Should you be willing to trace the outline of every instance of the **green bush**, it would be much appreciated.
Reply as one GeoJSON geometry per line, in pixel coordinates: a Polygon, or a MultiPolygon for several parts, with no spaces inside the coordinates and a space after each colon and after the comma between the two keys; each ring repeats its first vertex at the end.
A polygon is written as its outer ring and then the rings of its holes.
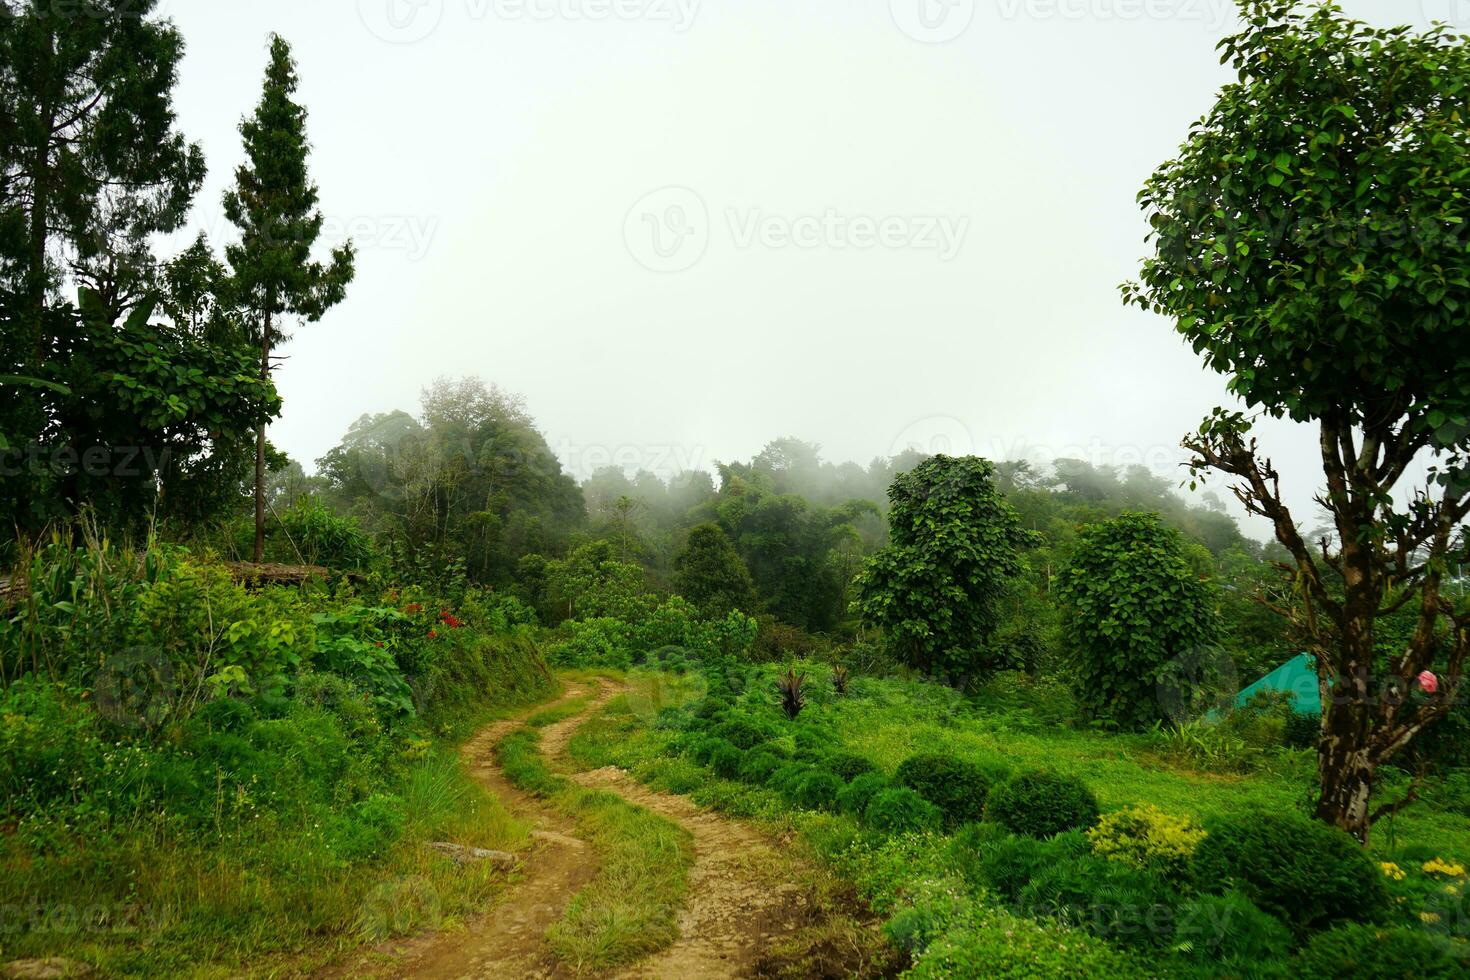
{"type": "MultiPolygon", "coordinates": [[[[1130,512],[1081,529],[1070,561],[1059,577],[1057,593],[1063,608],[1063,634],[1075,654],[1073,668],[1079,705],[1089,716],[1123,728],[1140,728],[1162,718],[1160,693],[1172,682],[1169,672],[1183,651],[1205,648],[1213,642],[1218,631],[1214,587],[1195,573],[1182,535],[1154,514],[1130,512]]],[[[1184,698],[1195,686],[1179,685],[1174,693],[1184,698]]]]}
{"type": "Polygon", "coordinates": [[[879,791],[873,796],[864,812],[866,822],[876,830],[887,833],[937,830],[940,826],[943,818],[940,810],[914,791],[900,786],[879,791]]]}
{"type": "Polygon", "coordinates": [[[1173,889],[1159,876],[1091,855],[1082,855],[1040,869],[1018,895],[1019,907],[1033,917],[1049,916],[1109,940],[1125,945],[1161,946],[1171,937],[1173,922],[1173,889]]]}
{"type": "Polygon", "coordinates": [[[815,768],[797,783],[794,794],[794,802],[803,808],[813,810],[832,810],[836,808],[837,795],[844,786],[843,781],[831,773],[815,768]]]}
{"type": "Polygon", "coordinates": [[[1403,927],[1382,928],[1363,924],[1349,924],[1313,935],[1291,963],[1292,976],[1303,980],[1378,980],[1384,978],[1409,978],[1413,980],[1448,980],[1466,977],[1467,965],[1463,957],[1470,951],[1454,948],[1447,941],[1420,930],[1403,927]]]}
{"type": "Polygon", "coordinates": [[[1135,980],[1152,972],[1100,939],[1055,924],[1024,919],[996,909],[973,927],[957,928],[928,947],[905,976],[913,980],[951,980],[955,978],[983,977],[998,980],[1135,980]]]}
{"type": "Polygon", "coordinates": [[[767,783],[768,787],[789,800],[794,798],[797,787],[809,772],[813,771],[813,767],[805,763],[799,762],[790,762],[783,765],[774,772],[767,783]]]}
{"type": "Polygon", "coordinates": [[[1139,804],[1103,815],[1098,824],[1087,832],[1095,854],[1138,868],[1178,879],[1188,876],[1192,856],[1205,835],[1205,831],[1188,818],[1169,814],[1149,804],[1139,804]]]}
{"type": "Polygon", "coordinates": [[[1286,926],[1277,918],[1262,910],[1241,893],[1230,890],[1223,895],[1197,895],[1183,902],[1179,909],[1173,938],[1174,950],[1203,970],[1219,971],[1222,967],[1228,975],[1252,976],[1259,967],[1281,960],[1290,949],[1292,936],[1286,926]]]}
{"type": "Polygon", "coordinates": [[[1193,875],[1201,890],[1219,892],[1234,885],[1263,910],[1281,918],[1299,934],[1325,927],[1339,921],[1372,921],[1384,914],[1389,902],[1382,874],[1355,840],[1342,831],[1296,813],[1260,811],[1221,818],[1207,824],[1208,836],[1197,846],[1193,861],[1193,875]]]}
{"type": "Polygon", "coordinates": [[[875,771],[875,766],[867,757],[853,753],[845,752],[838,752],[827,756],[823,762],[824,768],[844,781],[849,782],[858,777],[875,771]]]}
{"type": "Polygon", "coordinates": [[[712,736],[707,736],[694,743],[690,755],[693,761],[703,766],[712,766],[717,755],[722,753],[726,750],[734,750],[738,756],[738,749],[723,739],[712,736]]]}
{"type": "Polygon", "coordinates": [[[1098,820],[1099,810],[1096,798],[1080,779],[1048,770],[1028,770],[1017,774],[992,789],[987,798],[986,817],[999,823],[1015,833],[1041,838],[1049,837],[1067,830],[1088,828],[1098,820]]]}
{"type": "Polygon", "coordinates": [[[961,872],[973,887],[987,887],[1006,901],[1015,901],[1028,883],[1046,869],[1089,853],[1089,842],[1080,831],[1064,832],[1045,840],[1012,834],[1003,830],[995,837],[996,824],[979,824],[966,827],[956,836],[953,847],[956,862],[961,872]]]}
{"type": "Polygon", "coordinates": [[[741,749],[750,749],[765,742],[773,733],[768,726],[762,726],[749,716],[731,711],[713,730],[713,734],[726,740],[741,749]]]}
{"type": "Polygon", "coordinates": [[[838,811],[860,817],[864,814],[869,803],[874,795],[892,786],[891,781],[881,773],[872,772],[858,775],[838,792],[836,800],[838,811]]]}
{"type": "Polygon", "coordinates": [[[741,766],[744,759],[744,753],[734,745],[728,742],[724,742],[715,746],[710,752],[708,765],[716,774],[723,778],[730,779],[738,778],[741,766]]]}
{"type": "Polygon", "coordinates": [[[951,827],[982,818],[989,788],[1005,776],[1004,770],[986,769],[955,756],[933,753],[921,753],[906,759],[897,769],[893,780],[899,785],[912,789],[938,807],[944,816],[946,824],[951,827]]]}
{"type": "Polygon", "coordinates": [[[745,782],[757,785],[762,785],[768,782],[775,771],[785,763],[778,756],[766,751],[756,751],[744,755],[738,770],[738,778],[745,782]]]}

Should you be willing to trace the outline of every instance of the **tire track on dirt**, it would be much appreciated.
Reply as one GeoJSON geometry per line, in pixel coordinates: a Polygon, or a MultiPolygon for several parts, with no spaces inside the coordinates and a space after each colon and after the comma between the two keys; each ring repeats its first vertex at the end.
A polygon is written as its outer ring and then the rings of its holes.
{"type": "MultiPolygon", "coordinates": [[[[465,978],[556,978],[573,975],[551,955],[544,938],[549,927],[559,920],[568,902],[597,873],[596,853],[577,835],[573,821],[541,800],[511,785],[495,761],[495,745],[533,714],[586,695],[585,687],[568,686],[557,701],[540,704],[518,716],[491,724],[472,737],[460,750],[464,765],[485,790],[499,798],[513,816],[532,825],[533,848],[521,855],[517,875],[489,911],[470,920],[464,930],[432,933],[377,948],[393,959],[389,964],[360,961],[331,972],[331,976],[407,976],[437,980],[465,978]]],[[[542,738],[563,747],[593,704],[585,709],[544,729],[542,738]]]]}
{"type": "MultiPolygon", "coordinates": [[[[629,802],[664,816],[688,830],[694,840],[694,862],[690,870],[688,898],[677,919],[680,937],[667,948],[611,975],[617,978],[677,978],[684,980],[748,976],[773,940],[795,933],[798,916],[793,907],[803,902],[802,890],[787,878],[785,862],[765,836],[746,825],[695,804],[687,798],[649,789],[620,767],[608,767],[569,775],[581,786],[612,791],[629,802]]],[[[622,689],[603,685],[593,703],[558,740],[542,738],[549,758],[565,763],[565,748],[576,728],[622,689]]]]}

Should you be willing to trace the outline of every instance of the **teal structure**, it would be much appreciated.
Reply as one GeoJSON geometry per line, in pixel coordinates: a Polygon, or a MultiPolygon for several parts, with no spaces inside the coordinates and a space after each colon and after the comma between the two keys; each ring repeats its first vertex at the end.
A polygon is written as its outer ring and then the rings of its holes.
{"type": "Polygon", "coordinates": [[[1321,715],[1321,706],[1317,676],[1313,658],[1305,653],[1301,653],[1240,691],[1235,699],[1235,707],[1242,707],[1259,691],[1283,691],[1291,694],[1291,704],[1295,712],[1312,715],[1321,715]]]}

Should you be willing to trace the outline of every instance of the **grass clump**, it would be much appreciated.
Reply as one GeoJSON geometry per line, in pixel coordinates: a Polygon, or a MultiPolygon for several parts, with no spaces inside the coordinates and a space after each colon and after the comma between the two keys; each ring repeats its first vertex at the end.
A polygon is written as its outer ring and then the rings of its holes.
{"type": "Polygon", "coordinates": [[[557,957],[579,972],[597,972],[625,965],[669,945],[678,935],[675,917],[687,891],[687,873],[693,857],[689,833],[670,820],[628,802],[612,792],[582,787],[552,770],[538,748],[539,734],[524,727],[505,737],[497,747],[497,757],[508,779],[516,786],[543,797],[574,820],[579,831],[598,854],[601,863],[592,881],[574,897],[561,919],[546,936],[557,957]]]}

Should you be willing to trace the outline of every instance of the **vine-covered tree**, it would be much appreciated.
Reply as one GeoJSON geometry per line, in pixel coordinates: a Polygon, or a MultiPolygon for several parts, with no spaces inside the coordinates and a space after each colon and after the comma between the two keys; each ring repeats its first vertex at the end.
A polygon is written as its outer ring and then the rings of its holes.
{"type": "Polygon", "coordinates": [[[1470,640],[1470,612],[1443,589],[1446,573],[1464,554],[1456,534],[1470,512],[1470,321],[1470,111],[1470,47],[1444,29],[1379,28],[1346,18],[1331,4],[1303,11],[1282,0],[1244,2],[1245,29],[1222,42],[1223,56],[1237,75],[1173,159],[1154,174],[1139,197],[1152,225],[1152,254],[1124,298],[1168,317],[1252,411],[1316,426],[1326,486],[1318,501],[1332,513],[1333,534],[1311,542],[1284,501],[1277,471],[1259,452],[1244,413],[1217,409],[1186,442],[1197,474],[1215,470],[1236,478],[1235,493],[1249,511],[1269,519],[1288,554],[1294,601],[1281,607],[1316,661],[1322,703],[1317,816],[1367,840],[1374,774],[1456,701],[1470,640]],[[1380,621],[1401,609],[1413,609],[1416,625],[1404,641],[1386,650],[1378,641],[1380,621]],[[1406,491],[1405,478],[1420,459],[1430,461],[1429,480],[1406,491]],[[1444,676],[1442,683],[1418,679],[1425,670],[1444,676]]]}
{"type": "MultiPolygon", "coordinates": [[[[240,229],[241,240],[225,249],[232,270],[234,295],[253,317],[262,379],[270,377],[272,349],[285,339],[283,318],[295,316],[312,323],[343,299],[354,272],[354,250],[350,242],[334,248],[326,265],[311,257],[325,220],[318,209],[318,191],[307,172],[308,143],[305,131],[306,111],[292,99],[299,83],[288,42],[273,34],[262,97],[253,115],[240,123],[247,161],[236,170],[236,185],[224,195],[226,217],[240,229]]],[[[265,490],[265,424],[256,431],[254,561],[261,561],[264,544],[265,490]]]]}
{"type": "Polygon", "coordinates": [[[1201,664],[1211,662],[1204,654],[1217,637],[1212,588],[1194,571],[1181,534],[1152,514],[1126,513],[1116,518],[1086,527],[1080,533],[1071,559],[1058,578],[1057,593],[1063,609],[1063,633],[1074,668],[1073,679],[1079,705],[1090,717],[1126,729],[1141,728],[1166,716],[1161,699],[1181,677],[1192,680],[1201,664]]]}
{"type": "Polygon", "coordinates": [[[1001,619],[1001,603],[1023,568],[1021,549],[1035,542],[1036,536],[1022,527],[1018,514],[995,488],[992,463],[977,457],[950,458],[939,454],[898,476],[889,491],[891,545],[875,553],[856,580],[857,610],[865,622],[880,627],[897,655],[910,666],[960,683],[991,666],[988,643],[1001,619]]]}
{"type": "Polygon", "coordinates": [[[749,572],[722,529],[717,524],[705,523],[691,529],[684,547],[673,560],[675,590],[708,616],[721,617],[734,610],[753,615],[757,607],[755,591],[749,572]]]}

